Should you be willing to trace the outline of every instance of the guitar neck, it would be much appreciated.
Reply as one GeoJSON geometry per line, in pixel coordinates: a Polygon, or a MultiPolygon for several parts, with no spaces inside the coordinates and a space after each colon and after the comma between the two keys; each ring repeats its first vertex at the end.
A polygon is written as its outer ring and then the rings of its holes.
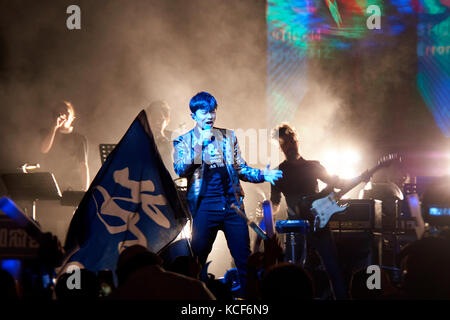
{"type": "MultiPolygon", "coordinates": [[[[334,198],[338,201],[341,197],[354,188],[359,184],[362,182],[363,178],[361,175],[359,178],[355,180],[347,186],[335,194],[334,198]]],[[[367,171],[367,175],[370,176],[371,176],[381,167],[377,165],[377,166],[374,167],[367,171]]]]}

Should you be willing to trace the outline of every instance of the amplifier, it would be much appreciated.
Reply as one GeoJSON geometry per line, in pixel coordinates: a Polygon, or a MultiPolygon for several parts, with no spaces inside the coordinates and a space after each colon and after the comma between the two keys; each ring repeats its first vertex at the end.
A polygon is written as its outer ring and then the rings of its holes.
{"type": "Polygon", "coordinates": [[[331,230],[380,230],[382,227],[382,201],[371,199],[347,199],[340,202],[348,204],[348,208],[343,212],[334,214],[329,221],[329,226],[331,230]]]}

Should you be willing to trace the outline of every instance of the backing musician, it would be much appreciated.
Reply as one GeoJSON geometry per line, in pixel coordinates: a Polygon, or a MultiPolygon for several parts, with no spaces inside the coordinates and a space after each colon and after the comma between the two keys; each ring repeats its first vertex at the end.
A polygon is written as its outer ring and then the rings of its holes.
{"type": "MultiPolygon", "coordinates": [[[[283,177],[277,181],[271,187],[271,201],[273,205],[273,210],[274,216],[279,211],[281,198],[281,193],[285,197],[288,209],[288,219],[293,219],[308,220],[313,227],[314,218],[309,209],[313,199],[320,198],[319,195],[326,196],[335,187],[340,189],[352,181],[343,180],[336,176],[329,175],[324,167],[317,161],[306,160],[299,154],[299,142],[296,130],[287,124],[283,124],[275,128],[273,136],[274,138],[278,137],[278,141],[281,149],[285,156],[286,160],[279,164],[279,168],[283,173],[283,177]],[[318,179],[327,184],[327,187],[319,194],[318,179]]],[[[336,299],[346,299],[347,295],[337,260],[337,255],[335,243],[330,228],[326,227],[315,232],[309,232],[306,237],[308,247],[316,250],[320,257],[330,280],[332,290],[336,299]]],[[[297,246],[297,250],[296,257],[300,256],[301,246],[297,246]]],[[[296,238],[296,243],[301,243],[301,238],[299,234],[296,238]]]]}
{"type": "Polygon", "coordinates": [[[60,187],[61,191],[71,190],[78,191],[87,191],[90,181],[88,163],[88,150],[86,137],[74,131],[73,123],[76,118],[74,109],[71,103],[66,101],[60,101],[53,109],[53,122],[50,128],[41,130],[41,135],[43,138],[41,144],[41,153],[44,154],[41,161],[43,168],[54,173],[56,180],[60,187]]]}

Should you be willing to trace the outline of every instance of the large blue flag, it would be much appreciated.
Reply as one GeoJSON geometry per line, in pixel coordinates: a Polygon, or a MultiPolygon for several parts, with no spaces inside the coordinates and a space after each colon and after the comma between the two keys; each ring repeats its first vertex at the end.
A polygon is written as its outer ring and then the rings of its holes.
{"type": "Polygon", "coordinates": [[[108,157],[94,179],[79,205],[71,222],[67,236],[66,245],[67,258],[64,265],[75,264],[95,272],[104,269],[115,270],[119,254],[124,248],[137,244],[143,245],[153,252],[157,253],[175,239],[185,225],[190,216],[189,212],[185,205],[180,199],[175,186],[168,171],[165,167],[156,146],[154,138],[150,128],[145,110],[143,110],[133,122],[126,133],[108,157]]]}

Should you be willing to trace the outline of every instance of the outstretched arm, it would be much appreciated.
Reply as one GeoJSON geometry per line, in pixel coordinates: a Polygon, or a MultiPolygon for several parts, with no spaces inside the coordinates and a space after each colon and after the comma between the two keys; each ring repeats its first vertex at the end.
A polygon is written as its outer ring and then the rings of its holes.
{"type": "Polygon", "coordinates": [[[263,173],[265,181],[269,182],[273,185],[275,185],[275,181],[276,181],[281,178],[282,178],[282,171],[280,170],[272,170],[270,169],[270,165],[269,163],[263,173]]]}
{"type": "Polygon", "coordinates": [[[234,168],[238,173],[241,180],[249,182],[258,183],[266,181],[271,183],[273,186],[275,181],[282,177],[282,172],[279,170],[270,170],[268,165],[265,170],[263,170],[252,168],[246,164],[246,161],[242,157],[239,145],[236,137],[233,131],[231,137],[234,150],[234,168]]]}

